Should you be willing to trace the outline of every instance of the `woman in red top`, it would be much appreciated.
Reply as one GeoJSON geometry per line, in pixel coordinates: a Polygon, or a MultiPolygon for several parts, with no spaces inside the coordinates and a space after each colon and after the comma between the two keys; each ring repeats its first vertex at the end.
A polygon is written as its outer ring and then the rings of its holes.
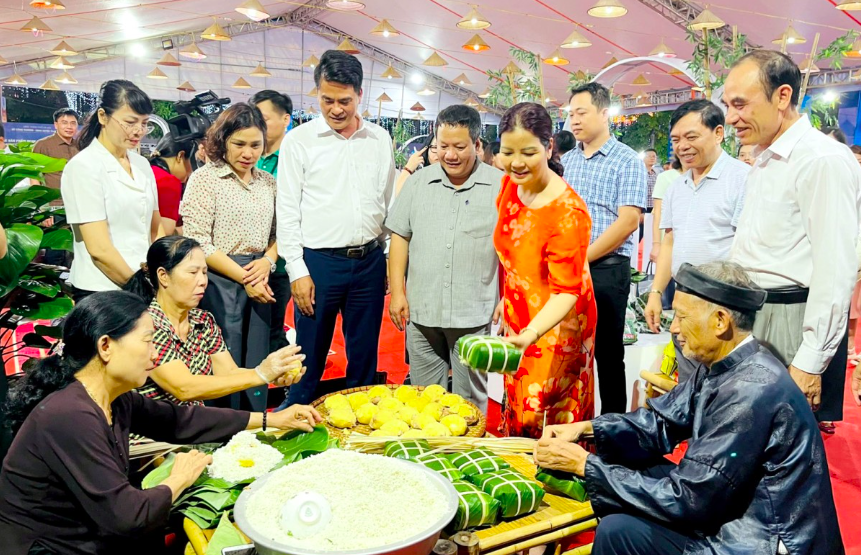
{"type": "Polygon", "coordinates": [[[162,215],[162,222],[166,235],[182,234],[182,221],[179,211],[185,183],[192,172],[189,156],[193,146],[191,142],[175,141],[169,132],[158,143],[150,158],[150,162],[156,180],[158,195],[159,210],[162,215]]]}
{"type": "Polygon", "coordinates": [[[506,173],[498,200],[499,217],[493,240],[504,270],[504,295],[496,314],[503,313],[509,342],[526,351],[515,376],[506,376],[506,402],[502,429],[508,435],[541,437],[543,425],[589,420],[593,415],[593,359],[596,313],[593,288],[586,255],[590,240],[591,221],[584,202],[561,177],[562,165],[552,159],[552,120],[544,107],[533,103],[521,103],[507,110],[500,124],[501,145],[499,156],[506,173]]]}

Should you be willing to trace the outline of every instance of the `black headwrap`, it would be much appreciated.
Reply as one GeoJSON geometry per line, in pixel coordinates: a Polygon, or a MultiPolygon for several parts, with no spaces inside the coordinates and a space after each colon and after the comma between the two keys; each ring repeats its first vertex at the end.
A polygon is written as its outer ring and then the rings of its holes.
{"type": "Polygon", "coordinates": [[[742,312],[758,311],[765,304],[767,293],[763,290],[736,286],[728,284],[699,272],[690,263],[683,263],[675,277],[676,290],[693,295],[723,307],[742,312]]]}

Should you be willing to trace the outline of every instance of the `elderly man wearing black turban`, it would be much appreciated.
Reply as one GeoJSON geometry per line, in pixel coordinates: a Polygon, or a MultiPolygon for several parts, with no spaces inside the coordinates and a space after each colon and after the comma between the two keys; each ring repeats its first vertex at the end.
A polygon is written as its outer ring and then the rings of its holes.
{"type": "Polygon", "coordinates": [[[672,332],[677,334],[685,356],[701,364],[694,377],[633,413],[604,415],[592,421],[547,427],[535,450],[536,463],[543,468],[572,473],[583,478],[596,515],[601,515],[592,555],[674,555],[707,553],[717,555],[839,555],[844,554],[821,436],[809,404],[782,364],[750,335],[757,310],[765,303],[766,292],[756,287],[739,265],[719,261],[699,266],[683,265],[678,272],[672,332]],[[662,458],[686,439],[689,447],[678,466],[662,458]],[[574,442],[593,433],[597,454],[590,454],[574,442]]]}

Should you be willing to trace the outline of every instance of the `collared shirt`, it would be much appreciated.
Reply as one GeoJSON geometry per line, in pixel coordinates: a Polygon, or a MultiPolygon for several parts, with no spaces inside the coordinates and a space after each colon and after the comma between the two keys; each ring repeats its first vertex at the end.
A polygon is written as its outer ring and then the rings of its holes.
{"type": "Polygon", "coordinates": [[[673,184],[682,173],[675,169],[671,169],[660,173],[657,178],[652,195],[653,200],[663,199],[665,196],[671,184],[673,184]]]}
{"type": "Polygon", "coordinates": [[[647,208],[653,208],[653,194],[659,173],[654,167],[651,169],[647,169],[647,208]]]}
{"type": "Polygon", "coordinates": [[[465,183],[458,187],[453,186],[439,163],[423,168],[407,180],[386,221],[386,228],[409,240],[409,257],[407,291],[411,320],[427,327],[460,328],[476,327],[488,323],[498,299],[498,277],[499,262],[493,243],[492,236],[498,216],[495,204],[504,174],[499,170],[477,160],[473,172],[465,183]]]}
{"type": "Polygon", "coordinates": [[[258,169],[266,171],[277,178],[277,173],[280,151],[278,150],[268,155],[262,155],[258,161],[257,166],[258,169]]]}
{"type": "MultiPolygon", "coordinates": [[[[54,134],[36,141],[33,145],[32,152],[41,154],[60,159],[70,160],[80,152],[74,140],[68,144],[55,132],[54,134]]],[[[62,171],[44,174],[46,186],[53,188],[59,189],[61,185],[61,179],[62,171]]]]}
{"type": "MultiPolygon", "coordinates": [[[[619,208],[623,206],[634,206],[642,209],[646,206],[647,182],[645,166],[634,151],[611,136],[600,149],[588,158],[583,154],[582,143],[562,157],[561,161],[565,169],[564,180],[585,200],[592,222],[591,239],[593,243],[618,219],[619,208]]],[[[634,251],[633,233],[613,254],[631,257],[634,251]]]]}
{"type": "Polygon", "coordinates": [[[277,218],[278,224],[278,254],[286,260],[290,281],[310,275],[303,259],[303,248],[338,248],[363,245],[377,238],[385,239],[383,223],[394,198],[395,169],[391,137],[384,128],[361,119],[358,130],[348,139],[331,129],[323,117],[296,128],[286,135],[281,145],[278,172],[277,218]]]}
{"type": "Polygon", "coordinates": [[[673,230],[672,263],[672,272],[674,276],[683,262],[695,265],[727,259],[743,207],[745,184],[750,167],[722,151],[718,159],[706,175],[702,177],[699,184],[695,184],[691,169],[682,174],[668,191],[662,202],[660,228],[673,230]]]}
{"type": "MultiPolygon", "coordinates": [[[[127,151],[132,174],[128,173],[114,156],[97,140],[93,140],[89,146],[83,150],[66,165],[61,178],[61,191],[68,223],[75,225],[102,221],[107,221],[111,242],[131,269],[137,269],[145,260],[151,241],[153,213],[158,211],[157,189],[154,176],[148,161],[134,151],[127,151]]],[[[70,273],[70,281],[77,288],[89,291],[101,291],[118,290],[118,286],[96,267],[82,239],[77,236],[74,245],[74,258],[70,273]]]]}
{"type": "Polygon", "coordinates": [[[267,172],[252,169],[252,178],[247,184],[241,181],[228,163],[212,161],[194,172],[189,179],[180,210],[184,223],[183,234],[198,241],[207,257],[218,251],[228,255],[256,254],[266,250],[275,237],[275,178],[267,172]]]}
{"type": "Polygon", "coordinates": [[[850,150],[812,127],[805,114],[769,146],[755,152],[757,158],[747,181],[745,204],[731,251],[731,259],[746,268],[758,285],[766,289],[800,285],[810,289],[803,322],[802,343],[791,364],[806,372],[816,374],[823,372],[839,346],[846,328],[850,297],[856,280],[857,266],[855,247],[859,226],[859,192],[861,188],[861,169],[850,150]]]}
{"type": "MultiPolygon", "coordinates": [[[[227,350],[220,329],[211,313],[197,308],[190,309],[188,314],[189,328],[185,342],[181,339],[170,321],[157,301],[153,299],[148,309],[154,325],[153,345],[157,355],[154,366],[161,366],[176,360],[181,360],[193,375],[212,375],[212,365],[211,356],[227,350]]],[[[136,390],[142,395],[159,400],[165,400],[175,404],[203,404],[199,400],[188,403],[181,401],[155,383],[152,379],[148,378],[145,384],[136,390]]]]}

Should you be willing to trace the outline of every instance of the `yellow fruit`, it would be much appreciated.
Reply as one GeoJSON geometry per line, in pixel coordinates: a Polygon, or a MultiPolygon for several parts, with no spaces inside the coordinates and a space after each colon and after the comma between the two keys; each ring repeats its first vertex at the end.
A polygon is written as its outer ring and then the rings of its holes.
{"type": "Polygon", "coordinates": [[[353,410],[355,411],[360,407],[366,404],[370,403],[370,398],[367,393],[361,392],[356,392],[348,396],[348,399],[353,410]]]}
{"type": "Polygon", "coordinates": [[[434,422],[429,424],[426,428],[423,428],[423,432],[426,437],[447,437],[452,435],[450,430],[445,426],[437,422],[434,422]]]}
{"type": "Polygon", "coordinates": [[[405,404],[410,407],[414,408],[420,412],[431,402],[428,398],[420,396],[413,399],[408,400],[405,404]]]}
{"type": "Polygon", "coordinates": [[[378,385],[371,388],[367,393],[372,402],[376,403],[380,400],[384,398],[392,398],[392,391],[386,386],[382,385],[378,385]]]}
{"type": "Polygon", "coordinates": [[[475,410],[468,404],[461,404],[457,409],[457,414],[466,419],[467,418],[475,416],[475,410]]]}
{"type": "Polygon", "coordinates": [[[388,433],[392,436],[400,436],[409,429],[409,425],[404,422],[400,420],[392,420],[382,425],[380,430],[388,433]]]}
{"type": "Polygon", "coordinates": [[[456,407],[462,404],[465,400],[459,395],[450,393],[446,393],[440,398],[439,403],[445,407],[450,407],[448,408],[456,407]]]}
{"type": "Polygon", "coordinates": [[[401,385],[395,392],[395,398],[399,400],[403,403],[407,403],[411,399],[418,398],[418,391],[412,387],[407,385],[401,385]]]}
{"type": "Polygon", "coordinates": [[[433,417],[437,422],[441,419],[443,407],[438,403],[430,403],[422,410],[422,414],[426,414],[433,417]]]}
{"type": "Polygon", "coordinates": [[[324,401],[324,406],[327,410],[331,412],[335,409],[344,408],[352,410],[351,404],[347,398],[342,394],[337,394],[329,397],[324,401]]]}
{"type": "Polygon", "coordinates": [[[436,420],[432,416],[425,414],[419,414],[413,418],[410,425],[414,428],[423,430],[427,426],[432,423],[436,423],[436,420]]]}
{"type": "Polygon", "coordinates": [[[378,413],[380,409],[376,405],[368,403],[359,407],[356,411],[356,415],[358,422],[365,425],[369,424],[374,416],[378,413]]]}
{"type": "Polygon", "coordinates": [[[412,419],[419,414],[419,411],[412,407],[404,406],[399,410],[397,414],[399,419],[408,424],[412,424],[412,419]]]}
{"type": "Polygon", "coordinates": [[[446,390],[438,384],[435,384],[430,386],[426,387],[422,393],[422,396],[426,398],[432,402],[438,401],[442,396],[446,394],[446,390]]]}
{"type": "Polygon", "coordinates": [[[466,421],[461,416],[452,414],[442,418],[441,423],[444,426],[449,429],[449,430],[453,436],[461,436],[465,434],[467,429],[466,421]]]}
{"type": "Polygon", "coordinates": [[[369,437],[390,437],[388,433],[381,430],[375,430],[371,432],[369,437]]]}
{"type": "Polygon", "coordinates": [[[328,416],[328,420],[330,424],[338,428],[352,428],[356,423],[356,416],[350,408],[337,408],[330,411],[328,416]]]}
{"type": "Polygon", "coordinates": [[[425,434],[422,430],[418,429],[409,429],[401,435],[401,438],[424,438],[425,434]]]}
{"type": "Polygon", "coordinates": [[[379,410],[373,417],[370,422],[370,427],[376,430],[381,429],[384,424],[397,418],[397,416],[395,412],[384,410],[379,410]]]}
{"type": "Polygon", "coordinates": [[[402,402],[394,398],[384,398],[379,401],[378,405],[380,409],[395,412],[399,411],[404,406],[402,402]]]}

